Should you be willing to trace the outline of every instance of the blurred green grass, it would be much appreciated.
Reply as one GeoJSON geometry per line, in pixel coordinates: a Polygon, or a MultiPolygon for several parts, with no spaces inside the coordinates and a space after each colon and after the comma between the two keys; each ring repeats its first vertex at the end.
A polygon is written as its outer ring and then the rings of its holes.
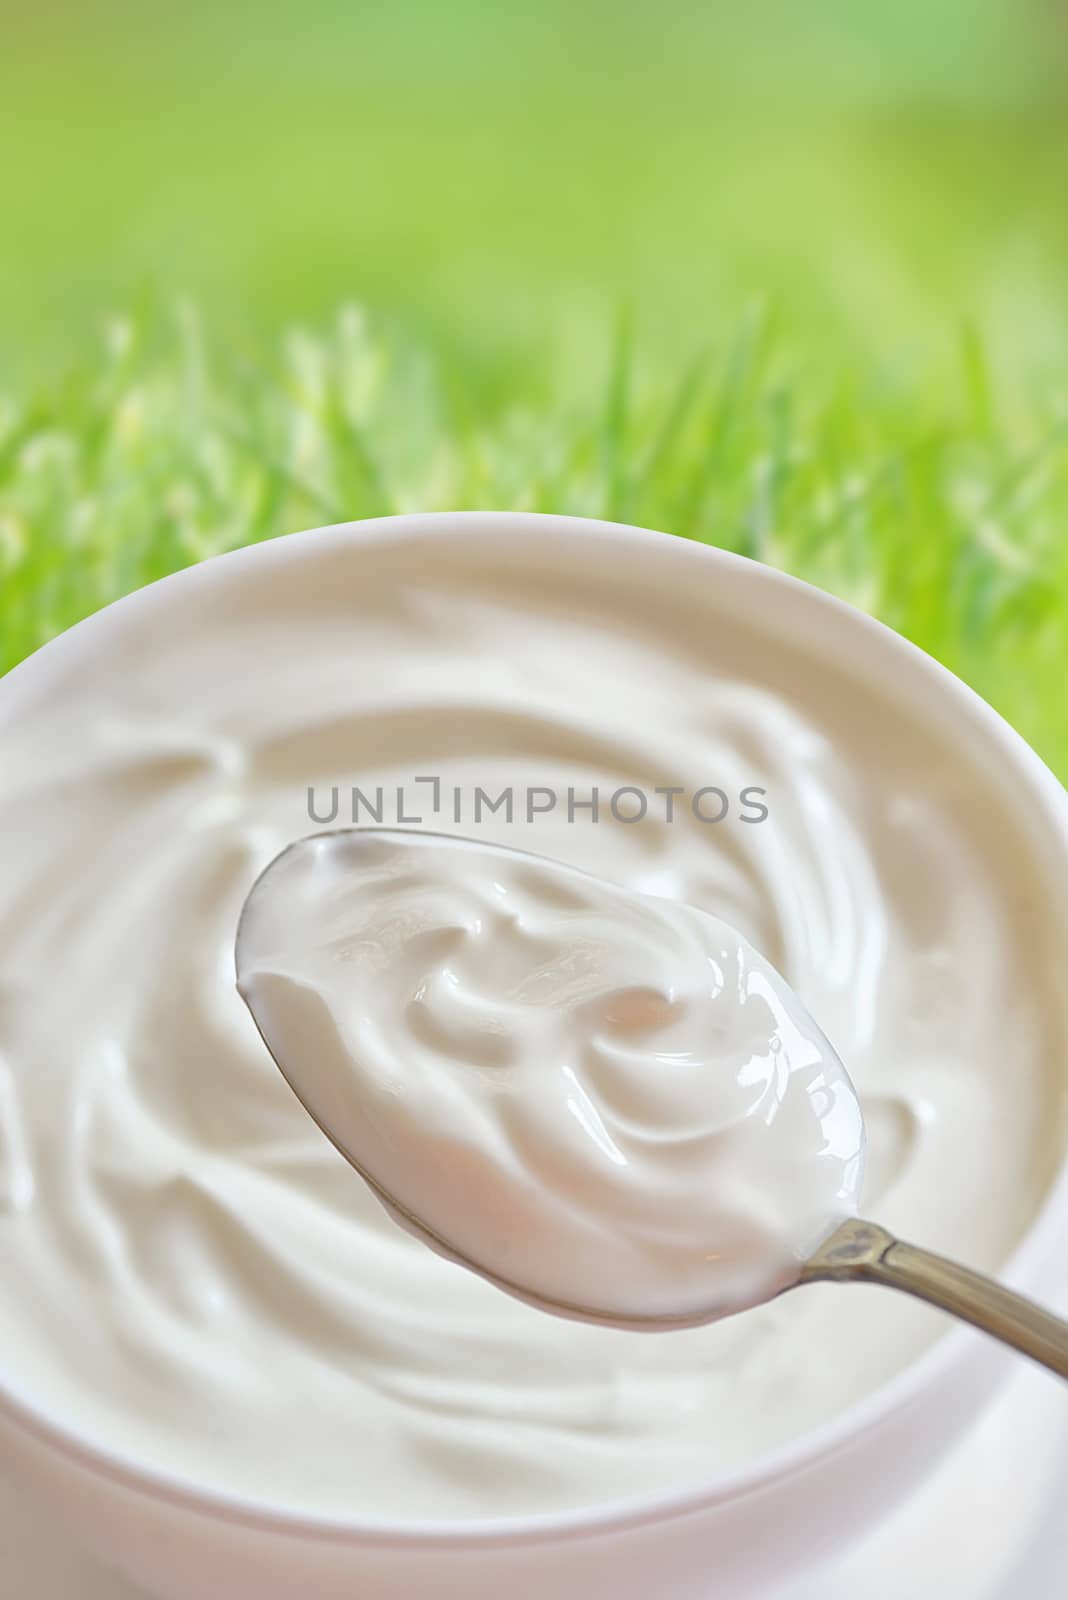
{"type": "Polygon", "coordinates": [[[895,355],[899,340],[933,340],[949,309],[967,308],[999,343],[1044,357],[1051,329],[1045,315],[1068,257],[1068,212],[1062,203],[1068,129],[1057,64],[1068,66],[1049,0],[754,0],[746,6],[671,0],[587,4],[420,0],[159,6],[56,0],[35,12],[0,0],[2,219],[0,350],[10,365],[64,354],[102,305],[121,310],[143,291],[184,292],[251,337],[356,298],[396,310],[481,382],[508,386],[516,362],[552,365],[582,351],[581,329],[623,299],[641,306],[644,325],[672,359],[707,321],[759,287],[865,357],[895,355]]]}
{"type": "Polygon", "coordinates": [[[747,7],[685,3],[490,5],[475,0],[150,7],[58,1],[0,12],[0,668],[115,594],[213,551],[314,523],[413,507],[496,505],[616,515],[727,545],[796,570],[877,612],[970,679],[1066,774],[1068,737],[1060,707],[1068,668],[1068,208],[1063,204],[1068,138],[1068,26],[1057,0],[752,1],[747,7]]]}

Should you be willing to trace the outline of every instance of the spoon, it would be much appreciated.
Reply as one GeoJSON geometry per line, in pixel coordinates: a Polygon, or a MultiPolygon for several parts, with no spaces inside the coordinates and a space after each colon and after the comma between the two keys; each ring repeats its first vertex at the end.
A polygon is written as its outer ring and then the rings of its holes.
{"type": "Polygon", "coordinates": [[[244,905],[234,946],[238,986],[268,1050],[305,1109],[400,1225],[438,1253],[541,1310],[584,1321],[650,1332],[697,1326],[817,1281],[880,1283],[933,1304],[1068,1378],[1068,1323],[982,1274],[910,1244],[855,1214],[863,1166],[863,1124],[855,1091],[837,1055],[783,979],[732,930],[697,909],[629,891],[521,850],[423,830],[376,827],[317,834],[285,849],[260,875],[244,905]],[[540,1060],[575,1054],[607,1103],[599,1108],[570,1064],[552,1076],[538,1070],[540,1060]],[[708,1059],[689,1049],[694,1011],[716,1038],[708,1059]],[[515,1031],[531,1040],[535,1070],[515,1056],[515,1031]],[[718,1188],[708,1181],[711,1158],[728,1176],[718,1188]],[[644,1108],[650,1126],[634,1126],[633,1104],[644,1108]],[[402,1053],[411,1083],[393,1068],[402,1053]],[[616,1291],[633,1272],[634,1294],[616,1291]],[[349,1068],[367,1056],[363,1079],[349,1068]],[[533,1171],[515,1165],[517,1147],[533,1171]]]}

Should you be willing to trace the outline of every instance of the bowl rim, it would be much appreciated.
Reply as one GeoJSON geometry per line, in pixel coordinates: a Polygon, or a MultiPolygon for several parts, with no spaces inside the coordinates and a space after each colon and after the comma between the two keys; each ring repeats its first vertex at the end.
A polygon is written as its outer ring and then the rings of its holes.
{"type": "MultiPolygon", "coordinates": [[[[572,1510],[482,1519],[363,1520],[288,1508],[197,1484],[154,1465],[143,1466],[116,1450],[79,1436],[39,1405],[19,1395],[0,1372],[0,1414],[68,1464],[134,1494],[220,1522],[304,1540],[356,1546],[471,1549],[579,1539],[680,1519],[719,1504],[734,1503],[816,1466],[917,1401],[983,1340],[974,1330],[957,1323],[882,1384],[804,1434],[733,1469],[722,1469],[678,1488],[628,1496],[572,1510]]],[[[707,582],[717,568],[743,583],[767,585],[784,602],[808,608],[829,632],[882,652],[885,659],[950,700],[1027,784],[1029,801],[1036,802],[1068,865],[1068,793],[1031,747],[986,701],[937,660],[874,617],[826,591],[762,562],[685,537],[601,519],[531,512],[472,510],[410,513],[327,525],[228,551],[164,577],[107,605],[39,648],[0,679],[0,728],[8,696],[28,678],[81,652],[116,613],[149,613],[184,587],[191,593],[213,582],[222,565],[231,573],[241,566],[272,561],[277,550],[292,552],[295,542],[336,547],[442,534],[587,540],[627,547],[673,546],[680,571],[690,561],[696,582],[707,582]]],[[[999,1275],[1004,1283],[1016,1286],[1049,1258],[1068,1213],[1068,1155],[1064,1155],[1041,1204],[999,1275]]]]}

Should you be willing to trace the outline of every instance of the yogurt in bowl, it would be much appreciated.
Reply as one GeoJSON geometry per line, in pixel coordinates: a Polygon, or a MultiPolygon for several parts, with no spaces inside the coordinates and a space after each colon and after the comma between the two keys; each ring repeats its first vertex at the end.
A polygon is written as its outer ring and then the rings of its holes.
{"type": "Polygon", "coordinates": [[[6,1441],[114,1556],[159,1595],[424,1594],[583,1593],[600,1581],[620,1595],[698,1595],[716,1578],[740,1595],[843,1538],[937,1458],[1006,1367],[1003,1355],[921,1307],[864,1290],[811,1289],[717,1326],[654,1336],[552,1321],[427,1252],[395,1228],[287,1090],[234,989],[233,938],[240,907],[263,865],[312,827],[407,822],[499,840],[722,915],[783,974],[851,1068],[870,1134],[864,1207],[896,1231],[1034,1290],[1064,1208],[1065,1001],[1059,976],[1068,910],[1068,829],[1064,792],[1014,734],[950,675],[871,620],[780,574],[682,540],[570,519],[464,513],[331,528],[216,560],[116,605],[35,656],[0,684],[0,819],[6,894],[0,917],[0,1347],[6,1441]]]}

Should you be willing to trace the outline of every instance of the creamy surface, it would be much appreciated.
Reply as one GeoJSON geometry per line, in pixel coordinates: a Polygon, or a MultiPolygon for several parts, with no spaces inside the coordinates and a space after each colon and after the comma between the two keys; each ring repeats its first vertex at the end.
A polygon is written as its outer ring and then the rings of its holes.
{"type": "Polygon", "coordinates": [[[398,1209],[455,1256],[529,1298],[616,1321],[713,1319],[762,1303],[797,1281],[800,1266],[846,1216],[856,1213],[863,1168],[863,1126],[856,1096],[836,1053],[779,974],[727,923],[692,906],[633,892],[527,852],[432,833],[358,830],[319,835],[290,846],[257,882],[243,914],[235,953],[240,991],[287,1080],[330,1138],[398,1209]]]}
{"type": "Polygon", "coordinates": [[[686,547],[651,537],[626,557],[546,524],[528,539],[457,527],[394,543],[318,533],[201,570],[97,621],[0,684],[0,1382],[101,1447],[221,1492],[348,1519],[473,1518],[565,1508],[691,1483],[802,1433],[903,1366],[945,1326],[937,1314],[880,1291],[819,1285],[708,1327],[656,1337],[549,1318],[436,1255],[398,1229],[284,1083],[235,987],[234,932],[251,884],[285,845],[311,831],[307,789],[348,791],[383,786],[386,823],[396,821],[395,787],[406,785],[405,818],[470,834],[470,811],[453,825],[453,789],[603,786],[765,788],[766,820],[703,823],[688,806],[630,823],[584,811],[485,816],[479,834],[575,864],[628,888],[685,901],[735,925],[789,981],[849,1067],[869,1129],[864,1208],[894,1230],[982,1267],[997,1268],[1031,1217],[1059,1154],[1064,1074],[1060,951],[1044,920],[1045,886],[1020,846],[1029,819],[989,801],[989,778],[900,718],[858,675],[821,666],[822,629],[804,646],[781,643],[711,576],[696,582],[686,547]],[[440,814],[410,786],[414,775],[442,779],[440,814]]]}

